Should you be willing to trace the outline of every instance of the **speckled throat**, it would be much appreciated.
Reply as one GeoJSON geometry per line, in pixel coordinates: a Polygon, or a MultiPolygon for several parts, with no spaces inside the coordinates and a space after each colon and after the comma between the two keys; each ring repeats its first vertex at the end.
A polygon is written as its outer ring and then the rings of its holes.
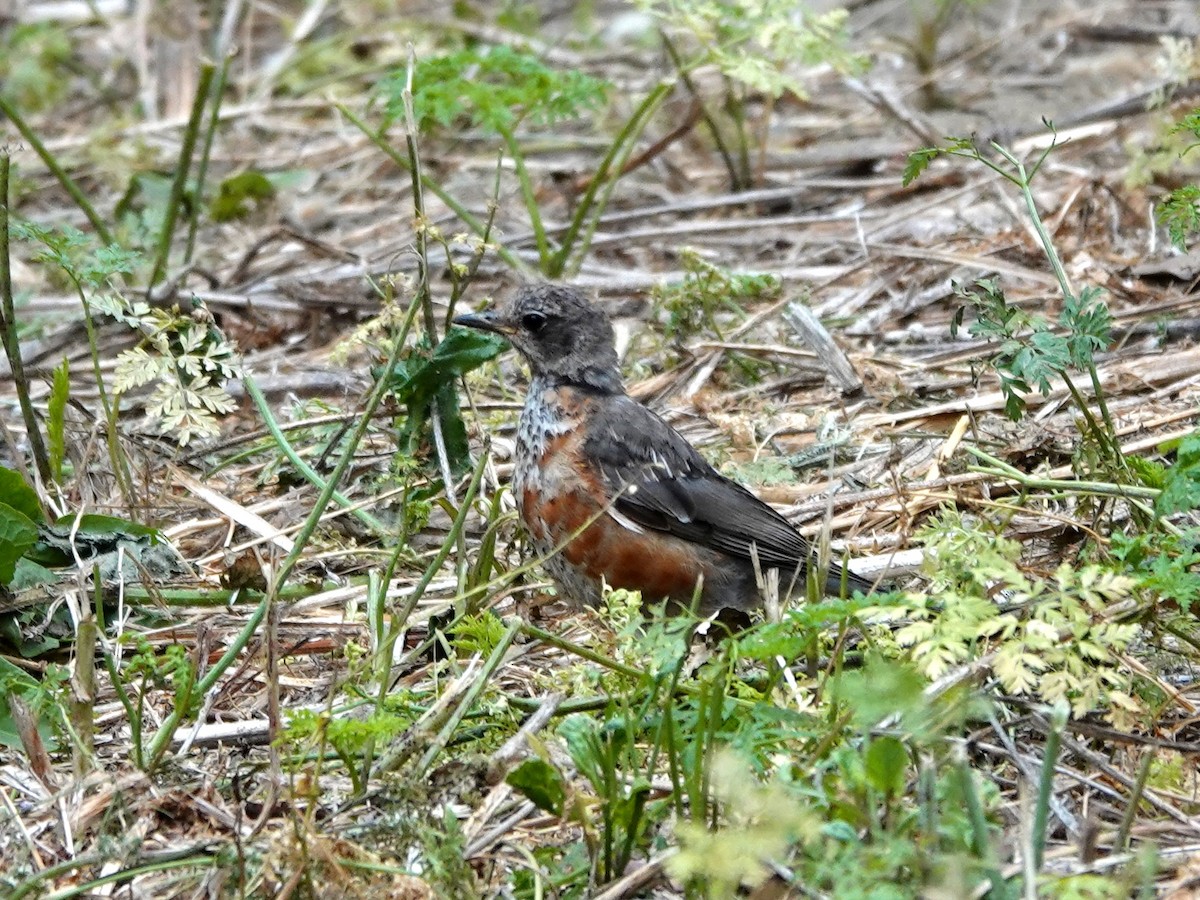
{"type": "Polygon", "coordinates": [[[584,428],[588,406],[593,401],[586,390],[559,384],[547,377],[538,376],[533,379],[518,423],[513,491],[519,512],[535,551],[543,560],[544,567],[556,583],[563,598],[569,602],[593,605],[599,602],[601,589],[600,582],[582,574],[558,554],[550,555],[557,547],[545,522],[539,521],[528,498],[531,494],[568,495],[582,488],[578,472],[568,456],[554,450],[559,438],[584,428]]]}

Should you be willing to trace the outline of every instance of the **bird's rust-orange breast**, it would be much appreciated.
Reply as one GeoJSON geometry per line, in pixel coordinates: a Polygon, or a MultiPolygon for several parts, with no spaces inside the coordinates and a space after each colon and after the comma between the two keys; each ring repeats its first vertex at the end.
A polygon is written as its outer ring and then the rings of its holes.
{"type": "Polygon", "coordinates": [[[612,587],[639,590],[648,601],[666,597],[689,598],[705,565],[698,547],[673,537],[630,527],[613,515],[600,473],[580,459],[583,438],[579,432],[571,432],[550,438],[539,461],[537,481],[525,485],[521,499],[521,515],[532,537],[544,553],[560,547],[563,558],[593,579],[603,578],[612,587]]]}

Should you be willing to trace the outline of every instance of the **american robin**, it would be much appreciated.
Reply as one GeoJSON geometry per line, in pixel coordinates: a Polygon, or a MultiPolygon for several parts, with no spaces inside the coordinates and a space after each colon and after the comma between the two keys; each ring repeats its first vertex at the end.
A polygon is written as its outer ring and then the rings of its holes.
{"type": "MultiPolygon", "coordinates": [[[[542,282],[518,289],[504,304],[480,313],[457,316],[453,323],[505,336],[530,364],[532,379],[518,426],[513,490],[521,517],[549,573],[566,599],[595,606],[600,600],[602,581],[613,587],[639,590],[647,603],[665,599],[688,608],[700,586],[699,610],[706,615],[727,608],[750,610],[762,602],[755,571],[779,570],[782,594],[803,589],[812,549],[784,517],[739,485],[715,470],[674,428],[626,393],[621,380],[610,319],[575,287],[542,282]]],[[[831,563],[825,580],[825,592],[870,591],[872,583],[831,563]]]]}

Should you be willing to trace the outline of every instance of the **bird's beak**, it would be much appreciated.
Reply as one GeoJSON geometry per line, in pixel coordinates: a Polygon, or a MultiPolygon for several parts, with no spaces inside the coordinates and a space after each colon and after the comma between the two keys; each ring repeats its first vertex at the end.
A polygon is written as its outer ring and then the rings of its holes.
{"type": "Polygon", "coordinates": [[[459,315],[452,320],[453,324],[508,336],[514,333],[516,329],[502,318],[495,310],[486,310],[481,312],[459,315]]]}

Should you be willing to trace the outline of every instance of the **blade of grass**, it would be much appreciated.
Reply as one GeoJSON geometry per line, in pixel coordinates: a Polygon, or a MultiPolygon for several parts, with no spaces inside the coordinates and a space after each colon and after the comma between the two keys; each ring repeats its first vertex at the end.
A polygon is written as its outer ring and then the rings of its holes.
{"type": "Polygon", "coordinates": [[[965,801],[971,828],[970,843],[975,855],[983,865],[984,872],[992,887],[992,897],[1003,898],[1007,896],[1006,884],[995,859],[990,840],[987,822],[982,802],[974,781],[975,774],[961,750],[954,769],[958,776],[961,793],[965,801]]]}
{"type": "MultiPolygon", "coordinates": [[[[197,89],[189,118],[183,134],[183,140],[175,170],[175,174],[159,235],[155,261],[148,283],[151,288],[159,282],[168,265],[171,244],[183,199],[204,109],[208,101],[215,69],[211,61],[201,65],[197,89]]],[[[199,198],[193,198],[194,204],[199,198]]]]}
{"type": "Polygon", "coordinates": [[[1055,707],[1050,718],[1043,755],[1043,762],[1034,811],[1034,815],[1031,833],[1031,840],[1035,872],[1040,872],[1044,861],[1047,825],[1050,811],[1050,799],[1053,789],[1054,776],[1061,745],[1061,737],[1067,721],[1069,709],[1065,702],[1059,702],[1055,707]]]}
{"type": "MultiPolygon", "coordinates": [[[[413,105],[413,79],[415,67],[415,48],[410,44],[408,48],[408,59],[405,87],[401,94],[404,110],[405,136],[413,194],[413,207],[416,230],[418,275],[416,293],[422,310],[426,341],[431,351],[435,350],[440,340],[433,304],[429,276],[428,222],[425,209],[423,187],[423,171],[417,136],[417,122],[413,105]]],[[[431,409],[431,424],[436,454],[446,496],[455,504],[454,479],[445,440],[443,425],[443,412],[435,396],[431,409]]]]}
{"type": "Polygon", "coordinates": [[[1112,846],[1119,851],[1124,851],[1128,849],[1132,827],[1136,817],[1137,810],[1146,786],[1152,765],[1156,757],[1155,752],[1146,752],[1141,762],[1136,779],[1131,792],[1127,808],[1123,815],[1117,831],[1113,839],[1112,846]]]}

